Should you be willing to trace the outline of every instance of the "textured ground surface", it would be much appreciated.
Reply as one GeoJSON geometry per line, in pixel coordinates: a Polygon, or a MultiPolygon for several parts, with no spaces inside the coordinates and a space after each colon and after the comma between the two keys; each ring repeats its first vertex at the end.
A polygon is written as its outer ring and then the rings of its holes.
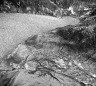
{"type": "Polygon", "coordinates": [[[66,17],[62,19],[45,16],[40,16],[23,14],[25,15],[21,16],[22,14],[8,16],[11,14],[5,15],[7,14],[3,15],[1,13],[1,20],[4,22],[0,22],[1,26],[1,35],[0,33],[1,38],[1,56],[6,55],[0,61],[0,86],[96,86],[96,24],[95,26],[96,20],[96,16],[92,15],[89,15],[82,18],[80,18],[80,22],[78,25],[78,20],[74,20],[74,18],[70,17],[66,17]],[[5,50],[6,52],[12,49],[13,51],[9,54],[5,55],[5,50]],[[23,39],[23,44],[22,42],[23,39]]]}
{"type": "Polygon", "coordinates": [[[43,32],[44,31],[50,30],[58,27],[65,26],[70,24],[74,24],[73,25],[78,23],[80,21],[77,19],[75,19],[71,17],[66,17],[62,19],[53,17],[45,16],[34,15],[28,14],[0,14],[0,21],[1,19],[0,24],[0,57],[4,56],[5,53],[6,55],[6,51],[8,54],[8,51],[13,49],[15,47],[20,43],[29,37],[35,34],[38,34],[43,32]]]}
{"type": "Polygon", "coordinates": [[[24,9],[20,9],[23,7],[21,5],[21,8],[16,10],[14,6],[17,4],[13,0],[13,7],[9,2],[9,6],[5,4],[3,9],[1,5],[0,10],[0,11],[5,12],[3,13],[10,12],[21,12],[17,14],[0,14],[0,86],[96,86],[96,15],[96,5],[89,2],[89,4],[85,2],[85,6],[83,2],[74,2],[73,4],[73,0],[70,3],[71,0],[40,0],[32,0],[32,6],[28,6],[28,1],[24,9]],[[76,14],[73,14],[66,9],[63,8],[66,7],[72,4],[73,10],[76,14]],[[41,14],[39,15],[23,14],[19,14],[23,12],[26,13],[41,14]],[[80,23],[78,19],[70,17],[68,15],[76,17],[77,16],[79,17],[80,21],[80,23]],[[53,16],[60,17],[60,18],[45,16],[43,15],[49,15],[53,16]],[[64,15],[68,16],[61,19],[64,15]],[[86,12],[85,7],[87,7],[87,11],[86,12]]]}
{"type": "MultiPolygon", "coordinates": [[[[49,30],[41,34],[37,34],[32,36],[25,40],[26,41],[22,44],[18,45],[18,47],[14,49],[14,50],[10,55],[5,57],[1,62],[1,74],[0,85],[3,86],[48,86],[96,86],[96,75],[95,48],[95,38],[94,38],[96,34],[95,33],[95,26],[93,26],[93,23],[87,24],[88,22],[92,20],[89,17],[89,20],[84,20],[86,21],[75,26],[71,25],[66,26],[57,28],[55,29],[49,30]]],[[[95,20],[95,15],[94,18],[95,20]]]]}

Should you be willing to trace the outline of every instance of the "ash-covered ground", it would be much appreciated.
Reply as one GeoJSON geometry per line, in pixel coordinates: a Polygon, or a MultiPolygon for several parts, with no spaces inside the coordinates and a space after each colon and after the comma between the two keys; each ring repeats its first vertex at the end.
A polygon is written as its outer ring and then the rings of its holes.
{"type": "Polygon", "coordinates": [[[96,86],[96,22],[95,5],[90,5],[87,13],[83,15],[78,17],[80,19],[80,23],[78,25],[72,26],[74,25],[69,25],[62,27],[55,28],[52,30],[50,30],[41,34],[34,35],[30,37],[22,44],[18,45],[16,49],[9,55],[5,58],[1,60],[0,75],[0,86],[96,86]]]}

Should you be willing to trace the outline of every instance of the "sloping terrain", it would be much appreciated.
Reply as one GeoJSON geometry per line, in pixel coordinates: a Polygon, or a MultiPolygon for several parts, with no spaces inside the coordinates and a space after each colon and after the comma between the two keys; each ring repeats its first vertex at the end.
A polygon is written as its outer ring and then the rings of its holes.
{"type": "MultiPolygon", "coordinates": [[[[96,7],[95,3],[90,3],[90,4],[86,6],[82,5],[83,2],[77,3],[79,2],[73,3],[73,6],[74,10],[72,11],[76,12],[76,15],[71,15],[73,16],[80,15],[79,18],[75,18],[68,16],[67,16],[63,18],[58,18],[46,16],[41,16],[44,11],[44,15],[52,15],[49,13],[56,13],[53,11],[57,9],[58,14],[58,10],[62,13],[63,9],[58,9],[58,8],[58,7],[63,8],[63,4],[67,3],[65,7],[70,4],[68,3],[72,3],[71,0],[67,0],[64,2],[64,0],[40,0],[42,1],[36,0],[32,0],[33,2],[34,7],[36,6],[35,12],[41,12],[41,15],[21,14],[0,14],[0,57],[1,55],[0,62],[0,86],[96,86],[96,15],[96,7]],[[87,6],[87,10],[86,12],[86,8],[87,6]],[[45,6],[42,8],[40,7],[45,6]]],[[[87,5],[86,1],[85,2],[87,5]]]]}
{"type": "Polygon", "coordinates": [[[32,14],[0,14],[0,57],[2,57],[11,50],[15,47],[20,43],[22,42],[29,37],[35,34],[37,34],[53,29],[58,27],[62,27],[70,24],[75,25],[73,24],[78,24],[79,22],[79,20],[71,17],[66,17],[62,19],[48,16],[30,15],[32,14]]]}
{"type": "Polygon", "coordinates": [[[92,17],[88,17],[80,22],[79,24],[75,25],[69,25],[55,28],[47,30],[43,30],[45,31],[40,34],[34,34],[33,36],[26,38],[24,42],[20,44],[15,48],[13,49],[12,53],[11,53],[3,59],[2,58],[1,65],[1,73],[0,85],[3,86],[96,86],[96,35],[95,28],[96,30],[95,21],[95,16],[90,16],[92,17]],[[94,19],[93,23],[90,22],[94,19]]]}

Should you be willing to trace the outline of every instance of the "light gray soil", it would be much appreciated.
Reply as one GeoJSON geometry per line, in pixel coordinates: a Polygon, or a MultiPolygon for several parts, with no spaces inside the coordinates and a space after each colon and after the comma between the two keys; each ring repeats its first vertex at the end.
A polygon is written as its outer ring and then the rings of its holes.
{"type": "Polygon", "coordinates": [[[4,57],[4,55],[5,55],[12,51],[18,44],[23,42],[26,39],[31,36],[35,34],[38,34],[49,30],[54,29],[58,27],[62,27],[68,25],[75,25],[79,23],[79,20],[75,18],[69,17],[70,16],[66,17],[65,17],[61,19],[62,18],[58,18],[47,16],[38,15],[26,14],[19,14],[21,13],[15,14],[2,14],[1,12],[0,17],[0,58],[4,57]]]}

